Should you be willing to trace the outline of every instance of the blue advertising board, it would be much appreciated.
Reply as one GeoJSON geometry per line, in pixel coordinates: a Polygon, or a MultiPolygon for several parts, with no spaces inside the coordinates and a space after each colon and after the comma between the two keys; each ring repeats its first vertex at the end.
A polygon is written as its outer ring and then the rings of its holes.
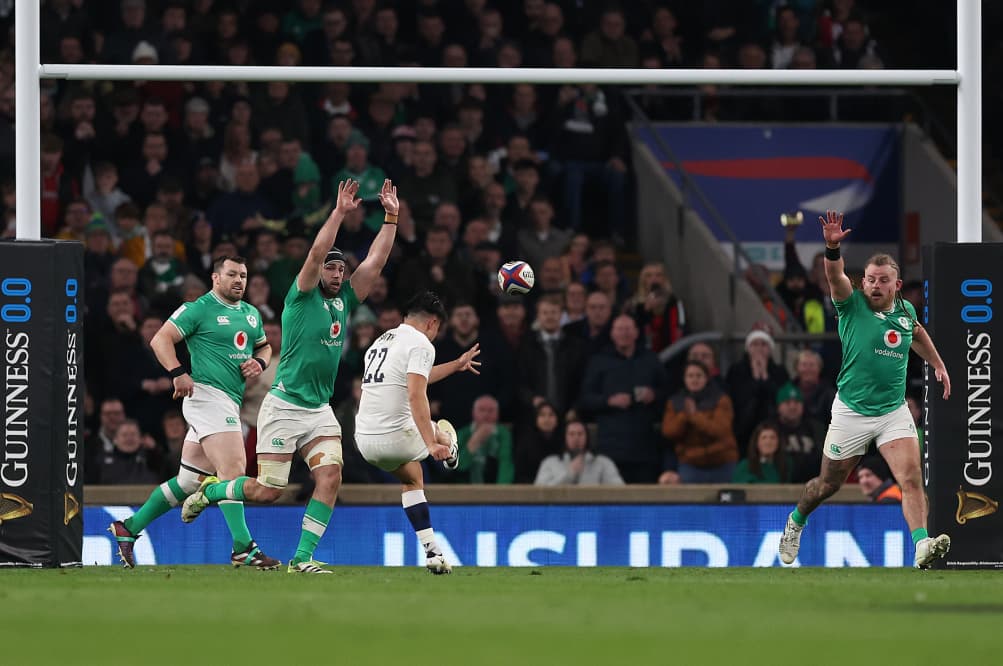
{"type": "MultiPolygon", "coordinates": [[[[431,507],[438,541],[451,563],[466,566],[778,566],[777,546],[790,506],[780,505],[626,505],[568,506],[472,505],[431,507]]],[[[876,566],[899,567],[912,562],[912,544],[899,506],[832,505],[815,512],[804,534],[798,566],[876,566]]],[[[315,558],[336,565],[410,566],[424,563],[424,554],[400,506],[338,506],[315,558]]],[[[144,537],[135,542],[138,564],[217,564],[229,562],[230,539],[220,511],[211,508],[192,524],[184,525],[175,510],[149,526],[144,537]]],[[[283,507],[247,507],[247,522],[257,542],[272,556],[289,559],[299,539],[303,508],[283,507]]],[[[85,507],[84,564],[117,564],[112,538],[105,530],[110,522],[133,514],[130,506],[85,507]]]]}
{"type": "MultiPolygon", "coordinates": [[[[852,242],[870,245],[895,244],[900,240],[901,179],[899,130],[893,126],[868,125],[856,126],[827,125],[795,126],[659,124],[653,128],[723,217],[739,240],[753,248],[771,248],[771,253],[757,258],[770,265],[782,257],[783,232],[779,221],[780,213],[803,210],[807,223],[797,230],[797,243],[821,244],[817,218],[829,209],[845,212],[845,225],[853,230],[852,242]]],[[[677,184],[681,183],[679,172],[650,131],[640,127],[635,134],[652,152],[677,184]]],[[[710,217],[694,196],[687,203],[709,223],[710,217]]],[[[711,229],[722,242],[726,237],[711,223],[711,229]]]]}

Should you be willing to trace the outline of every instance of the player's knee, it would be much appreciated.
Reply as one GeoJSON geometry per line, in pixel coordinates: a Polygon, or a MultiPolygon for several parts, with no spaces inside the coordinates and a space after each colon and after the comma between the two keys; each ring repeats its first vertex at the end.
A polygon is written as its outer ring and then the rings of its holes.
{"type": "Polygon", "coordinates": [[[186,497],[197,491],[200,486],[202,481],[210,473],[205,471],[198,471],[183,461],[177,476],[177,482],[184,493],[186,497]]]}
{"type": "Polygon", "coordinates": [[[331,464],[313,469],[314,480],[318,490],[325,491],[336,491],[340,486],[342,478],[341,468],[341,464],[331,464]]]}
{"type": "Polygon", "coordinates": [[[896,479],[904,493],[921,492],[922,490],[921,473],[917,471],[914,473],[911,472],[902,476],[900,479],[896,479]]]}
{"type": "Polygon", "coordinates": [[[270,503],[277,501],[287,485],[292,461],[263,460],[259,459],[258,464],[257,488],[255,492],[255,496],[250,498],[257,502],[270,503]]]}

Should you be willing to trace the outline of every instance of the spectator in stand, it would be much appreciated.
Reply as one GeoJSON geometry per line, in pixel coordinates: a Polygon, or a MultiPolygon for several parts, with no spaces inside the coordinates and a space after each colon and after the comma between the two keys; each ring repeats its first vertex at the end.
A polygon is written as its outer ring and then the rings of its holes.
{"type": "Polygon", "coordinates": [[[562,34],[565,26],[564,14],[560,4],[556,2],[545,2],[542,7],[539,19],[536,26],[531,29],[524,42],[525,65],[535,67],[550,67],[554,65],[552,55],[555,40],[562,34]]]}
{"type": "Polygon", "coordinates": [[[654,355],[638,346],[639,332],[633,318],[622,314],[614,320],[611,330],[612,348],[591,357],[587,365],[579,407],[586,413],[594,415],[598,429],[598,450],[612,459],[627,483],[654,483],[658,476],[660,455],[659,444],[654,427],[665,401],[666,376],[663,368],[654,355]]]}
{"type": "Polygon", "coordinates": [[[498,402],[501,415],[506,420],[512,420],[511,409],[513,400],[515,367],[513,362],[496,333],[484,327],[472,304],[460,302],[451,309],[447,333],[434,342],[437,358],[455,358],[469,350],[475,343],[480,344],[481,374],[459,373],[448,382],[438,382],[430,386],[428,392],[433,418],[446,418],[452,423],[461,423],[469,418],[476,396],[491,394],[498,402]]]}
{"type": "Polygon", "coordinates": [[[86,303],[90,303],[92,298],[100,294],[106,294],[109,284],[111,268],[116,258],[113,242],[107,226],[102,219],[98,218],[88,223],[85,231],[84,246],[84,276],[86,303]]]}
{"type": "Polygon", "coordinates": [[[91,210],[102,215],[116,239],[120,238],[116,218],[116,210],[123,204],[131,201],[130,197],[122,191],[118,184],[118,170],[115,164],[108,162],[99,162],[94,165],[94,183],[92,188],[85,187],[85,197],[90,206],[91,210]]]}
{"type": "Polygon", "coordinates": [[[413,293],[424,290],[434,290],[448,307],[462,301],[471,302],[474,296],[474,282],[471,268],[453,253],[453,242],[449,230],[444,227],[432,227],[426,234],[423,254],[408,261],[402,266],[398,276],[395,292],[398,301],[407,302],[413,293]]]}
{"type": "Polygon", "coordinates": [[[541,486],[574,485],[623,485],[624,481],[612,460],[604,455],[594,453],[590,445],[588,431],[584,422],[574,420],[569,422],[565,428],[565,453],[551,455],[542,461],[533,484],[541,486]]]}
{"type": "Polygon", "coordinates": [[[782,450],[791,457],[790,480],[795,483],[803,483],[817,475],[821,465],[822,448],[825,441],[825,428],[821,423],[805,415],[803,397],[799,389],[791,383],[786,383],[777,394],[777,418],[776,423],[779,429],[782,450]]]}
{"type": "Polygon", "coordinates": [[[92,92],[85,89],[77,89],[69,93],[69,116],[62,127],[62,137],[64,141],[64,150],[63,161],[70,173],[79,178],[83,176],[86,168],[90,166],[95,151],[96,141],[96,103],[92,92]]]}
{"type": "Polygon", "coordinates": [[[101,464],[104,458],[111,455],[114,451],[114,434],[127,416],[121,400],[116,397],[109,396],[101,402],[99,410],[99,426],[85,443],[85,484],[99,484],[101,464]]]}
{"type": "Polygon", "coordinates": [[[249,161],[236,166],[236,188],[231,192],[224,194],[217,198],[207,212],[207,216],[213,227],[216,239],[225,236],[233,237],[260,227],[260,217],[268,218],[274,216],[274,211],[270,202],[257,191],[260,181],[257,166],[249,161]]]}
{"type": "Polygon", "coordinates": [[[796,11],[792,6],[782,5],[776,8],[776,34],[770,50],[770,62],[773,69],[790,69],[796,53],[803,46],[799,38],[800,21],[796,11]]]}
{"type": "Polygon", "coordinates": [[[186,171],[193,170],[203,158],[215,158],[219,156],[222,146],[220,137],[210,122],[210,105],[206,100],[200,97],[192,97],[186,103],[184,109],[184,117],[179,138],[178,156],[183,162],[186,171]]]}
{"type": "Polygon", "coordinates": [[[171,157],[167,140],[163,133],[146,133],[143,138],[140,158],[123,173],[122,188],[139,206],[146,206],[154,201],[161,180],[169,175],[173,176],[177,175],[177,167],[171,157]]]}
{"type": "MultiPolygon", "coordinates": [[[[236,173],[239,166],[247,163],[256,164],[258,154],[251,147],[251,135],[249,125],[232,120],[226,127],[223,140],[223,148],[219,163],[219,186],[222,191],[229,192],[235,189],[237,180],[236,173]]],[[[235,108],[242,104],[249,106],[247,102],[238,98],[234,103],[235,108]]]]}
{"type": "Polygon", "coordinates": [[[564,175],[564,202],[567,209],[567,226],[577,231],[583,227],[583,199],[587,182],[598,181],[606,195],[605,227],[612,232],[614,239],[622,241],[627,163],[622,119],[612,102],[601,89],[594,85],[562,86],[558,93],[557,103],[551,122],[551,159],[549,166],[552,176],[564,175]]]}
{"type": "Polygon", "coordinates": [[[536,199],[540,182],[539,167],[533,159],[519,159],[512,167],[514,189],[507,197],[507,202],[502,215],[505,222],[518,228],[524,227],[530,220],[529,210],[531,202],[536,199]]]}
{"type": "Polygon", "coordinates": [[[501,294],[498,298],[498,304],[496,312],[500,333],[507,346],[506,353],[516,354],[521,347],[526,334],[526,311],[523,298],[515,295],[501,294]]]}
{"type": "Polygon", "coordinates": [[[152,41],[156,38],[154,32],[146,27],[146,0],[122,0],[120,7],[120,14],[121,28],[113,31],[109,34],[103,50],[106,61],[111,64],[131,64],[133,60],[133,53],[139,43],[143,41],[152,41]]]}
{"type": "Polygon", "coordinates": [[[490,182],[484,190],[484,211],[482,216],[489,224],[489,240],[498,245],[504,256],[513,256],[517,249],[517,235],[515,225],[503,223],[503,216],[506,205],[506,198],[504,186],[496,182],[490,182]]]}
{"type": "Polygon", "coordinates": [[[552,227],[554,210],[550,201],[545,197],[538,195],[533,197],[528,207],[530,226],[518,232],[518,241],[520,256],[533,267],[541,267],[546,258],[559,258],[566,248],[571,238],[571,231],[552,227]]]}
{"type": "Polygon", "coordinates": [[[628,297],[628,288],[625,280],[622,280],[616,265],[611,262],[600,262],[595,265],[592,287],[607,296],[615,312],[622,312],[624,304],[628,297]]]}
{"type": "Polygon", "coordinates": [[[582,382],[585,366],[589,359],[587,345],[583,340],[568,335],[562,331],[560,324],[561,302],[559,296],[545,296],[537,302],[534,326],[535,330],[525,338],[517,359],[518,373],[517,389],[520,409],[518,416],[518,432],[532,428],[536,407],[543,402],[551,403],[564,419],[575,406],[582,382]]]}
{"type": "Polygon", "coordinates": [[[588,295],[585,305],[585,318],[566,325],[564,329],[569,336],[581,338],[588,343],[588,352],[590,356],[594,355],[610,345],[610,333],[612,314],[612,305],[607,295],[599,290],[588,295]]]}
{"type": "Polygon", "coordinates": [[[175,476],[181,462],[182,452],[188,426],[181,412],[172,408],[164,412],[161,421],[161,430],[163,434],[163,446],[158,447],[163,451],[162,463],[160,473],[160,481],[165,481],[175,476]]]}
{"type": "Polygon", "coordinates": [[[247,294],[246,292],[245,300],[256,307],[261,315],[263,320],[272,320],[277,318],[280,314],[280,310],[275,303],[276,299],[273,298],[268,280],[264,274],[258,273],[253,273],[248,279],[247,294]]]}
{"type": "Polygon", "coordinates": [[[845,23],[856,13],[856,0],[832,0],[831,2],[827,2],[817,21],[817,39],[820,46],[824,48],[832,48],[843,32],[845,23]]]}
{"type": "Polygon", "coordinates": [[[653,352],[658,353],[685,335],[686,329],[686,317],[684,305],[674,294],[663,263],[655,262],[644,265],[639,274],[637,291],[625,304],[625,311],[635,318],[644,335],[647,346],[653,352]]]}
{"type": "Polygon", "coordinates": [[[491,395],[481,395],[474,403],[472,411],[472,422],[459,430],[457,434],[459,449],[459,461],[454,480],[475,484],[510,484],[514,482],[515,472],[512,447],[512,435],[508,428],[498,423],[499,413],[498,403],[491,395]]]}
{"type": "Polygon", "coordinates": [[[749,484],[768,483],[790,483],[790,464],[788,456],[780,450],[780,437],[779,430],[776,425],[770,422],[763,422],[753,432],[746,457],[738,463],[733,475],[732,482],[749,484]]]}
{"type": "Polygon", "coordinates": [[[515,483],[533,483],[543,460],[549,456],[560,455],[564,448],[563,430],[560,426],[560,419],[554,406],[544,401],[537,405],[532,429],[516,436],[515,443],[515,483]]]}
{"type": "Polygon", "coordinates": [[[77,198],[67,203],[64,212],[64,225],[55,236],[56,239],[61,240],[83,241],[86,228],[91,219],[91,212],[87,201],[81,198],[77,198]]]}
{"type": "Polygon", "coordinates": [[[137,420],[143,432],[152,434],[156,438],[162,437],[160,430],[163,412],[172,407],[173,384],[168,374],[156,359],[150,347],[150,342],[163,323],[163,319],[151,314],[143,317],[136,332],[118,337],[119,344],[107,358],[110,377],[116,394],[120,395],[128,414],[137,420]]]}
{"type": "Polygon", "coordinates": [[[140,290],[152,307],[163,312],[173,312],[181,303],[181,288],[187,273],[187,266],[175,256],[175,240],[168,231],[157,231],[152,238],[152,256],[145,262],[138,275],[140,290]]]}
{"type": "Polygon", "coordinates": [[[737,441],[748,442],[753,430],[757,424],[773,416],[775,399],[780,389],[789,379],[787,370],[773,360],[774,340],[766,331],[757,329],[750,332],[745,339],[745,353],[742,360],[732,365],[727,373],[726,384],[729,388],[732,402],[735,407],[734,431],[737,441]]]}
{"type": "Polygon", "coordinates": [[[54,134],[42,135],[40,156],[41,174],[41,195],[40,220],[42,237],[52,237],[58,231],[60,221],[63,217],[65,202],[73,200],[80,196],[80,187],[76,178],[63,164],[63,140],[54,134]]]}
{"type": "Polygon", "coordinates": [[[383,209],[378,200],[378,196],[386,178],[386,174],[380,167],[370,163],[368,153],[370,146],[369,140],[358,130],[353,130],[346,142],[346,162],[344,168],[335,174],[331,182],[331,190],[336,191],[339,182],[349,179],[359,181],[359,191],[358,196],[364,203],[369,212],[365,215],[367,227],[375,232],[383,222],[383,209]]]}
{"type": "Polygon", "coordinates": [[[431,142],[418,140],[415,144],[413,155],[413,173],[405,177],[401,183],[400,190],[407,194],[412,213],[418,228],[419,234],[423,234],[430,228],[435,208],[442,201],[457,201],[457,193],[456,184],[442,171],[437,168],[437,156],[435,148],[431,142]]]}
{"type": "Polygon", "coordinates": [[[862,493],[875,503],[884,504],[902,504],[902,492],[892,476],[885,461],[878,456],[867,456],[857,466],[857,474],[858,484],[862,493]]]}
{"type": "Polygon", "coordinates": [[[678,26],[678,21],[675,13],[667,7],[662,6],[655,8],[652,14],[650,29],[644,31],[640,48],[640,53],[649,53],[657,57],[658,67],[677,67],[682,66],[685,60],[683,46],[686,39],[677,32],[678,26]]]}
{"type": "Polygon", "coordinates": [[[132,419],[125,419],[116,430],[113,440],[114,448],[112,452],[102,457],[97,472],[96,483],[102,485],[136,484],[151,485],[159,482],[160,457],[156,442],[150,435],[142,434],[138,423],[132,419]]]}
{"type": "Polygon", "coordinates": [[[636,68],[639,60],[637,44],[626,32],[626,20],[622,11],[615,7],[609,7],[600,16],[599,29],[588,34],[582,43],[581,60],[586,66],[636,68]]]}
{"type": "Polygon", "coordinates": [[[675,395],[666,403],[661,430],[663,436],[672,441],[678,461],[678,472],[682,483],[725,483],[731,480],[739,456],[732,427],[734,413],[731,398],[711,382],[708,369],[697,361],[688,361],[684,371],[684,389],[675,395]]]}
{"type": "Polygon", "coordinates": [[[829,51],[823,51],[821,59],[824,67],[832,69],[856,69],[863,66],[867,57],[875,57],[883,61],[877,47],[877,43],[870,37],[868,28],[862,18],[857,15],[850,15],[843,23],[843,28],[842,32],[829,51]]]}
{"type": "Polygon", "coordinates": [[[569,282],[564,289],[563,300],[563,304],[564,308],[561,317],[561,323],[562,327],[585,320],[586,316],[586,305],[588,293],[584,285],[578,282],[569,282]]]}
{"type": "Polygon", "coordinates": [[[794,386],[799,389],[803,397],[805,415],[827,427],[831,419],[831,410],[833,401],[835,397],[835,390],[829,381],[822,376],[823,364],[821,355],[812,350],[803,350],[798,353],[796,365],[796,375],[792,381],[794,386]]]}

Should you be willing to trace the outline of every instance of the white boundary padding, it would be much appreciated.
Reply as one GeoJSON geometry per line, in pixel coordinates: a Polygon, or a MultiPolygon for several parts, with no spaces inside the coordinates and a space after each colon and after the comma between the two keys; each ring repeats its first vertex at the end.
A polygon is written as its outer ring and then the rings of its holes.
{"type": "Polygon", "coordinates": [[[960,80],[957,91],[957,242],[981,242],[983,213],[982,199],[982,69],[981,0],[957,0],[957,65],[960,80]]]}
{"type": "Polygon", "coordinates": [[[16,191],[16,235],[18,239],[40,240],[40,213],[41,191],[40,156],[40,91],[37,64],[40,60],[40,3],[35,0],[21,0],[15,4],[15,165],[16,191]]]}
{"type": "Polygon", "coordinates": [[[195,65],[88,65],[46,64],[39,67],[40,78],[79,80],[150,80],[205,81],[375,82],[511,84],[520,83],[543,84],[660,85],[800,85],[907,86],[958,85],[959,77],[956,70],[796,70],[682,69],[478,68],[370,67],[199,66],[195,65]]]}

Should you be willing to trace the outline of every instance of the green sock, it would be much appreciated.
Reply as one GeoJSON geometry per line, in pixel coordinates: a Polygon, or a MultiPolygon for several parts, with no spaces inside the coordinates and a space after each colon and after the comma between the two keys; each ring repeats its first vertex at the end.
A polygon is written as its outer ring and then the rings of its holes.
{"type": "Polygon", "coordinates": [[[792,519],[797,525],[804,526],[807,520],[807,516],[803,516],[796,507],[791,514],[792,519]]]}
{"type": "Polygon", "coordinates": [[[919,528],[912,531],[911,534],[914,545],[923,539],[928,538],[928,532],[926,528],[919,528]]]}
{"type": "Polygon", "coordinates": [[[124,521],[125,526],[133,535],[137,535],[156,519],[181,503],[189,495],[181,489],[176,477],[173,477],[153,490],[147,500],[135,514],[124,521]]]}
{"type": "Polygon", "coordinates": [[[227,524],[233,540],[233,548],[234,552],[245,552],[250,545],[252,540],[245,518],[244,505],[242,501],[228,500],[222,500],[218,504],[221,511],[227,524]]]}
{"type": "Polygon", "coordinates": [[[307,506],[302,523],[301,537],[293,560],[293,564],[311,560],[315,550],[328,525],[334,509],[315,499],[311,498],[307,506]]]}
{"type": "Polygon", "coordinates": [[[224,481],[207,486],[205,493],[206,498],[215,503],[227,499],[241,501],[247,500],[244,494],[244,485],[249,477],[242,476],[230,481],[224,481]]]}

